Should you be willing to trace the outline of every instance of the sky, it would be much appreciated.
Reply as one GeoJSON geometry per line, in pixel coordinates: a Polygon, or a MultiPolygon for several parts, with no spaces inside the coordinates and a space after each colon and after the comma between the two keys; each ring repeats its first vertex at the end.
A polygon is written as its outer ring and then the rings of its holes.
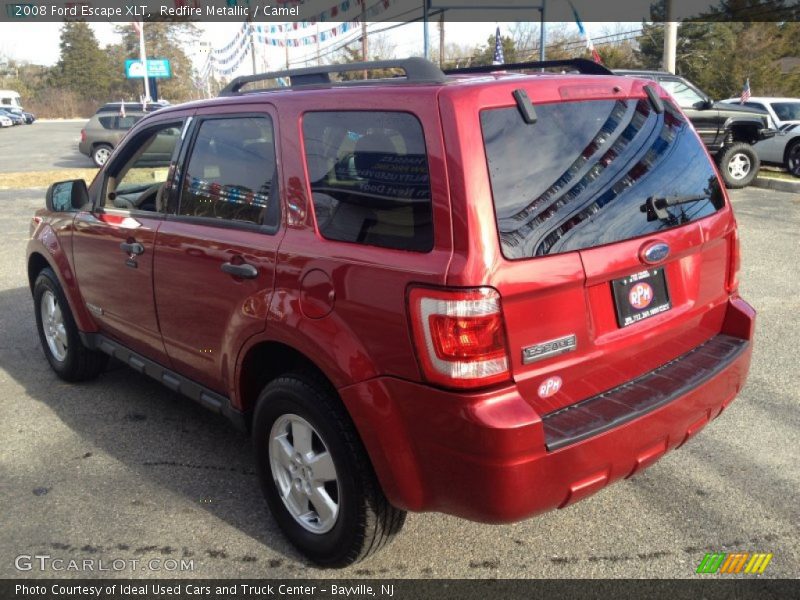
{"type": "MultiPolygon", "coordinates": [[[[6,23],[0,23],[0,60],[8,59],[52,66],[59,60],[59,39],[60,23],[6,23]]],[[[499,25],[502,34],[507,34],[514,23],[446,23],[446,40],[469,46],[483,44],[499,25]]],[[[396,57],[422,55],[423,41],[423,27],[421,23],[407,23],[383,34],[394,47],[396,57]]],[[[204,30],[204,39],[216,48],[223,48],[234,36],[242,24],[205,22],[197,24],[204,30]]],[[[258,69],[265,70],[283,68],[285,59],[285,49],[266,46],[258,52],[258,69]]],[[[116,26],[126,23],[90,23],[101,46],[116,43],[119,37],[114,30],[116,26]]],[[[313,46],[290,48],[290,62],[306,57],[313,59],[316,51],[313,46]]],[[[608,30],[610,23],[585,23],[590,35],[597,36],[608,30]]],[[[433,22],[428,29],[431,48],[438,47],[438,26],[433,22]]],[[[235,75],[249,74],[252,70],[251,61],[247,58],[235,75]]],[[[346,38],[338,37],[332,41],[322,44],[321,53],[333,46],[339,45],[346,38]]],[[[198,68],[203,61],[203,55],[198,51],[189,51],[198,68]]],[[[369,25],[369,32],[373,33],[391,24],[382,23],[369,25]]],[[[360,35],[352,31],[353,40],[360,35]]],[[[570,27],[578,27],[573,23],[565,26],[570,27]]]]}

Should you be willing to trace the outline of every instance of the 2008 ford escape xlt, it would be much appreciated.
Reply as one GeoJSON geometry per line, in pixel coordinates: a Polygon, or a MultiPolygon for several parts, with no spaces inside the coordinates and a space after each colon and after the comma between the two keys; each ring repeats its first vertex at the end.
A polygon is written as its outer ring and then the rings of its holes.
{"type": "Polygon", "coordinates": [[[755,313],[738,294],[739,249],[736,222],[716,168],[684,114],[655,82],[611,75],[602,67],[583,60],[479,68],[444,73],[422,58],[304,69],[238,78],[216,99],[164,108],[139,121],[88,187],[82,181],[58,182],[47,193],[47,207],[34,216],[27,264],[41,342],[54,372],[70,382],[100,375],[110,355],[212,409],[251,433],[264,495],[281,529],[305,555],[322,566],[344,566],[373,553],[400,530],[407,511],[437,511],[488,523],[509,522],[574,503],[613,482],[639,472],[698,432],[733,400],[748,374],[755,313]],[[382,78],[341,82],[342,71],[377,72],[382,78]],[[524,75],[516,72],[545,66],[571,72],[524,75]],[[291,81],[290,88],[267,87],[276,77],[291,81]]]}

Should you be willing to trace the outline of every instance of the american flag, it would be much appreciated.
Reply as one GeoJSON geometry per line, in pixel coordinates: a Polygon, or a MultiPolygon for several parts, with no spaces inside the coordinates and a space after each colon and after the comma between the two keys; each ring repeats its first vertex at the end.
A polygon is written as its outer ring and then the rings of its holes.
{"type": "Polygon", "coordinates": [[[750,87],[749,78],[747,78],[741,93],[740,104],[743,104],[749,100],[751,96],[751,91],[750,87]]]}
{"type": "Polygon", "coordinates": [[[496,30],[495,43],[495,47],[493,61],[492,65],[500,65],[504,64],[504,57],[499,25],[496,30]]]}

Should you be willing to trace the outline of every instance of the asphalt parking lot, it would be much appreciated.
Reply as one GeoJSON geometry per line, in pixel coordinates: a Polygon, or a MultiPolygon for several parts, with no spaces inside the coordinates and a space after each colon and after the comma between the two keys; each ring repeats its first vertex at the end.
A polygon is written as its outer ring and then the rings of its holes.
{"type": "Polygon", "coordinates": [[[74,168],[90,168],[94,166],[92,160],[77,151],[81,128],[85,125],[86,121],[64,120],[66,121],[36,122],[31,125],[22,125],[0,130],[0,173],[19,172],[74,168]]]}
{"type": "MultiPolygon", "coordinates": [[[[690,578],[706,552],[771,552],[775,555],[763,577],[800,577],[800,462],[800,377],[795,341],[800,338],[800,277],[800,195],[752,189],[732,193],[741,233],[743,262],[741,291],[760,313],[750,379],[736,402],[694,439],[635,478],[617,484],[576,505],[514,525],[484,526],[437,514],[412,514],[397,541],[371,560],[342,571],[323,571],[305,563],[280,535],[259,492],[248,440],[214,415],[127,368],[115,364],[94,383],[65,385],[50,371],[39,346],[23,262],[30,214],[43,204],[44,190],[0,190],[0,440],[0,577],[72,577],[92,574],[37,569],[22,572],[14,566],[19,555],[42,555],[69,560],[138,561],[135,571],[93,573],[105,577],[497,577],[582,577],[690,578]],[[193,560],[193,571],[178,572],[165,569],[166,559],[193,560]],[[161,570],[146,569],[151,559],[160,560],[161,570]]],[[[79,160],[66,154],[57,161],[79,160]]]]}

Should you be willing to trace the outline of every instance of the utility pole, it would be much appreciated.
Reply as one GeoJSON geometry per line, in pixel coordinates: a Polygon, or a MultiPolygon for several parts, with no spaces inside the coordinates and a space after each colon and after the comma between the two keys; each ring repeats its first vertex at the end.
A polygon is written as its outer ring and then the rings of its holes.
{"type": "Polygon", "coordinates": [[[440,11],[439,28],[439,64],[440,68],[444,69],[445,55],[445,24],[444,17],[445,11],[440,11]]]}
{"type": "Polygon", "coordinates": [[[546,0],[542,0],[541,7],[539,8],[540,12],[540,36],[539,61],[545,61],[546,57],[545,47],[546,41],[546,0]]]}
{"type": "Polygon", "coordinates": [[[674,15],[673,0],[665,0],[664,46],[663,49],[663,68],[670,73],[675,73],[676,69],[676,57],[677,35],[678,23],[674,21],[674,15]]]}
{"type": "MultiPolygon", "coordinates": [[[[366,9],[366,0],[362,4],[362,12],[361,16],[362,28],[361,44],[362,58],[363,61],[368,61],[368,43],[367,32],[366,9]]],[[[369,78],[369,74],[367,70],[363,70],[363,79],[366,80],[369,78]]]]}
{"type": "MultiPolygon", "coordinates": [[[[361,41],[362,61],[369,61],[368,54],[368,49],[367,26],[365,9],[362,9],[362,32],[361,41]]],[[[365,6],[365,2],[362,6],[365,6]]]]}
{"type": "Polygon", "coordinates": [[[321,66],[320,42],[319,22],[316,22],[316,37],[315,35],[316,42],[316,58],[317,66],[321,66]]]}
{"type": "MultiPolygon", "coordinates": [[[[253,19],[248,10],[248,15],[246,19],[247,27],[247,31],[249,35],[249,42],[252,66],[252,73],[253,75],[257,74],[256,57],[254,35],[254,30],[253,19]]],[[[249,0],[248,1],[249,6],[249,0]]]]}
{"type": "Polygon", "coordinates": [[[134,21],[133,26],[139,35],[140,60],[144,71],[143,77],[144,93],[143,105],[150,101],[150,92],[145,45],[144,26],[144,20],[140,21],[134,21]]]}

